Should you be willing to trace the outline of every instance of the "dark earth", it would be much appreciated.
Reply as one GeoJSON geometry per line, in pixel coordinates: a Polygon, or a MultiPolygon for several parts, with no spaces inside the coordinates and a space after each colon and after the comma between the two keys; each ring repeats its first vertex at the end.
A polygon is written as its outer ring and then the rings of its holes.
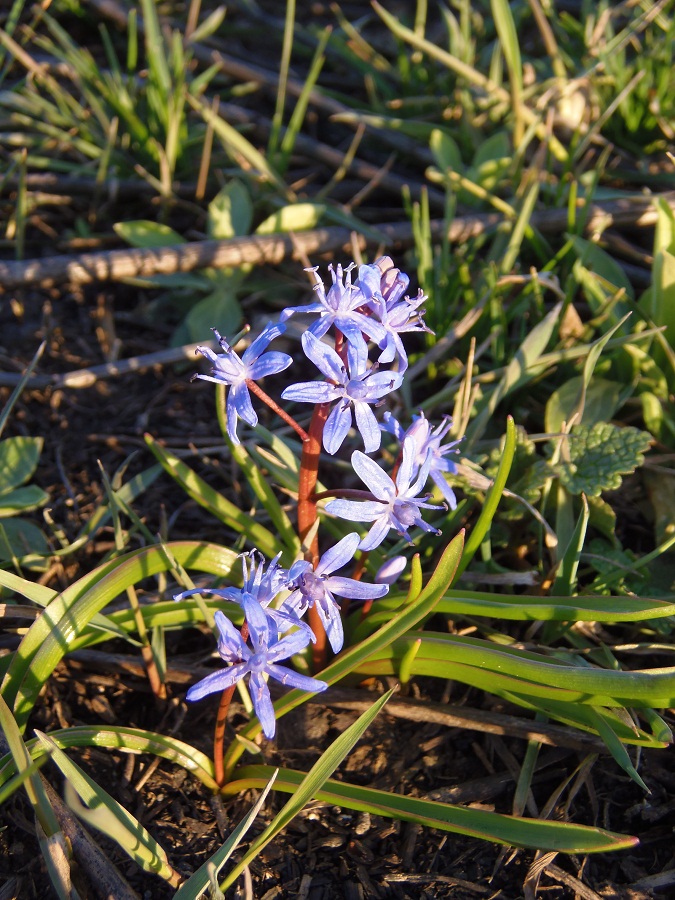
{"type": "MultiPolygon", "coordinates": [[[[674,882],[675,768],[672,751],[650,751],[640,754],[639,770],[651,793],[646,796],[591,739],[584,744],[569,737],[541,749],[525,814],[584,823],[638,836],[641,844],[634,850],[580,857],[542,855],[312,802],[251,867],[249,895],[258,898],[487,898],[615,898],[621,900],[672,896],[674,882]]],[[[156,367],[119,378],[102,378],[83,389],[26,388],[4,434],[44,435],[45,444],[35,481],[49,492],[52,521],[72,541],[105,496],[98,460],[110,477],[125,465],[127,478],[154,462],[141,437],[147,431],[176,451],[192,451],[188,462],[217,489],[232,492],[227,458],[218,451],[220,443],[210,388],[188,380],[196,365],[156,367]]],[[[337,778],[392,791],[511,813],[515,784],[526,749],[523,713],[473,689],[422,681],[409,686],[376,721],[338,771],[337,778]],[[472,727],[450,727],[443,721],[409,721],[416,697],[445,702],[472,727]]],[[[120,644],[66,658],[43,694],[29,727],[47,731],[76,724],[121,723],[182,736],[209,754],[215,708],[207,703],[186,707],[183,692],[212,652],[211,637],[196,631],[169,646],[169,699],[154,700],[137,659],[124,669],[130,648],[120,644]]],[[[41,340],[48,342],[38,373],[61,373],[104,362],[114,340],[121,359],[154,351],[167,336],[137,312],[138,293],[119,288],[81,292],[26,293],[14,309],[5,303],[0,312],[0,359],[5,373],[17,373],[27,365],[41,340]]],[[[146,826],[168,853],[172,866],[187,876],[209,857],[254,802],[253,792],[223,803],[182,770],[151,759],[92,749],[75,753],[75,758],[146,826]]],[[[263,745],[263,760],[306,770],[386,684],[334,691],[280,721],[277,741],[263,745]]],[[[51,895],[25,794],[19,790],[1,808],[0,897],[40,898],[51,895]]],[[[161,476],[134,504],[151,534],[163,529],[170,538],[228,539],[221,528],[166,476],[161,476]]],[[[114,545],[111,527],[105,527],[79,552],[54,563],[39,579],[53,588],[63,588],[96,564],[114,545]]],[[[101,834],[91,833],[139,896],[160,899],[174,894],[158,877],[144,874],[101,834]]],[[[286,798],[273,794],[252,832],[258,833],[286,798]]],[[[101,896],[81,871],[81,896],[101,896]]],[[[60,777],[47,766],[42,771],[58,792],[60,777]]],[[[9,633],[2,642],[6,653],[16,642],[9,633]]],[[[240,879],[239,896],[246,896],[245,880],[240,879]]],[[[235,708],[234,726],[244,721],[235,708]]],[[[33,520],[46,528],[38,512],[33,520]]]]}

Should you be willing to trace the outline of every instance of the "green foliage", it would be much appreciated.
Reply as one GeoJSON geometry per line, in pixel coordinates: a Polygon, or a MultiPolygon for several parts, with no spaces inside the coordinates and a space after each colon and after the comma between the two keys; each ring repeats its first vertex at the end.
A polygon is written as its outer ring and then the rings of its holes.
{"type": "Polygon", "coordinates": [[[573,494],[585,494],[594,497],[606,490],[615,490],[621,485],[622,475],[631,473],[642,464],[652,440],[648,433],[629,426],[619,427],[605,421],[591,426],[580,425],[573,428],[567,440],[567,446],[557,467],[561,483],[573,494]]]}

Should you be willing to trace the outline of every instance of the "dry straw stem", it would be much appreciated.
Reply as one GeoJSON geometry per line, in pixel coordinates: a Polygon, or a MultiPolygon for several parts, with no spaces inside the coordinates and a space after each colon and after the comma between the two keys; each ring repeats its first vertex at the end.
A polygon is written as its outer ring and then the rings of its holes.
{"type": "MultiPolygon", "coordinates": [[[[387,251],[405,248],[414,242],[412,227],[409,222],[379,224],[374,227],[382,241],[356,234],[345,227],[333,226],[297,233],[203,241],[150,249],[128,249],[56,256],[22,261],[0,261],[0,286],[4,292],[26,286],[51,287],[65,282],[78,285],[189,271],[209,267],[222,268],[249,265],[276,265],[288,258],[300,262],[308,257],[340,251],[352,256],[356,246],[364,252],[369,245],[383,246],[387,251]]],[[[662,194],[619,199],[590,205],[585,226],[586,233],[602,231],[611,226],[649,227],[657,222],[657,200],[662,199],[675,211],[675,191],[662,194]]],[[[494,231],[509,221],[500,213],[489,213],[458,217],[448,225],[441,219],[431,220],[430,227],[432,241],[446,239],[451,243],[458,243],[494,231]]],[[[530,218],[530,226],[544,234],[565,232],[569,224],[567,209],[535,211],[530,218]]]]}

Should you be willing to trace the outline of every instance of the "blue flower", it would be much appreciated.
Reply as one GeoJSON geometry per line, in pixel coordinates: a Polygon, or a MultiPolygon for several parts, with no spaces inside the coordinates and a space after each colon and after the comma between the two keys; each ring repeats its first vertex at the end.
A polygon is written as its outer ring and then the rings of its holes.
{"type": "Polygon", "coordinates": [[[294,626],[306,632],[308,640],[315,642],[316,638],[311,628],[283,604],[279,610],[269,606],[280,592],[291,587],[288,570],[279,565],[280,553],[275,556],[265,570],[265,558],[256,549],[240,554],[243,571],[243,588],[230,587],[220,588],[198,588],[185,591],[175,595],[174,600],[178,601],[197,594],[207,594],[219,597],[242,606],[246,619],[253,615],[254,620],[258,620],[257,607],[264,609],[268,622],[268,627],[282,634],[294,626]]]}
{"type": "Polygon", "coordinates": [[[263,353],[270,342],[285,331],[285,325],[269,323],[257,339],[253,341],[240,358],[214,327],[213,331],[224,353],[216,354],[208,347],[198,347],[196,351],[209,359],[213,367],[211,375],[197,374],[196,378],[230,386],[227,398],[227,428],[230,439],[236,444],[240,443],[236,431],[238,418],[242,419],[253,428],[257,424],[258,418],[252,406],[247,380],[255,381],[259,379],[285,370],[292,362],[292,356],[278,352],[263,353]]]}
{"type": "Polygon", "coordinates": [[[333,652],[337,653],[342,649],[344,638],[341,611],[334,595],[350,599],[367,600],[380,598],[388,592],[388,584],[365,584],[352,578],[332,575],[334,571],[349,563],[353,558],[360,541],[359,534],[351,533],[342,539],[333,547],[323,554],[315,568],[307,561],[296,562],[289,571],[289,580],[296,588],[286,600],[285,605],[292,608],[300,617],[308,609],[312,607],[316,608],[329,640],[333,652]]]}
{"type": "Polygon", "coordinates": [[[450,453],[457,453],[457,446],[461,441],[457,440],[442,444],[443,439],[452,425],[452,419],[445,415],[442,422],[434,430],[422,412],[413,418],[413,422],[405,432],[391,413],[385,411],[383,429],[394,435],[402,443],[408,437],[413,439],[416,447],[415,462],[418,469],[429,459],[429,476],[439,489],[450,509],[455,509],[457,505],[456,496],[445,478],[446,473],[457,473],[456,463],[444,457],[450,453]]]}
{"type": "Polygon", "coordinates": [[[215,692],[220,692],[234,685],[249,673],[249,689],[254,708],[266,737],[270,739],[274,737],[276,725],[271,697],[265,676],[269,676],[288,686],[313,693],[325,690],[328,686],[326,682],[299,674],[277,663],[303,650],[307,646],[308,638],[304,631],[296,631],[278,640],[270,635],[267,618],[260,605],[256,603],[251,618],[247,617],[251,646],[247,644],[230,620],[219,609],[215,614],[215,621],[220,634],[218,641],[218,653],[224,661],[230,664],[228,668],[210,674],[189,689],[186,696],[188,701],[195,701],[215,692]]]}
{"type": "Polygon", "coordinates": [[[373,452],[379,448],[381,441],[380,428],[370,406],[401,385],[402,374],[390,371],[378,371],[376,366],[368,368],[366,343],[347,344],[347,367],[335,351],[308,331],[302,335],[302,343],[305,354],[329,380],[324,382],[304,382],[289,386],[282,393],[281,398],[298,402],[321,403],[337,401],[326,421],[323,433],[323,445],[328,454],[335,454],[344,441],[352,424],[352,406],[358,429],[363,437],[366,452],[373,452]]]}
{"type": "Polygon", "coordinates": [[[387,337],[384,328],[374,318],[359,310],[367,303],[367,299],[359,288],[351,283],[352,264],[344,270],[341,265],[329,267],[333,283],[326,293],[322,279],[317,275],[318,267],[307,269],[313,273],[315,281],[314,289],[317,296],[317,301],[311,304],[287,308],[282,311],[280,319],[283,323],[295,313],[318,313],[320,318],[309,327],[310,332],[318,338],[322,337],[333,325],[343,333],[349,343],[355,345],[364,343],[363,333],[379,345],[387,337]]]}
{"type": "Polygon", "coordinates": [[[416,298],[412,300],[408,297],[401,298],[409,283],[409,277],[393,266],[392,260],[388,257],[382,257],[373,264],[360,266],[357,284],[368,301],[368,307],[385,328],[385,339],[378,344],[382,352],[377,361],[381,363],[392,363],[398,356],[398,369],[403,374],[408,366],[408,358],[400,336],[403,332],[426,331],[433,334],[423,321],[424,310],[419,308],[426,299],[426,295],[420,289],[416,298]]]}
{"type": "Polygon", "coordinates": [[[371,550],[379,546],[392,528],[411,543],[407,529],[416,525],[425,531],[440,534],[439,530],[425,522],[421,516],[420,508],[438,509],[446,507],[432,504],[417,496],[427,481],[430,463],[429,456],[418,472],[415,463],[416,448],[414,438],[406,438],[403,443],[402,460],[394,481],[374,461],[358,450],[352,454],[352,467],[376,499],[363,501],[340,499],[331,500],[326,506],[326,512],[351,521],[373,522],[369,532],[360,542],[359,550],[371,550]]]}

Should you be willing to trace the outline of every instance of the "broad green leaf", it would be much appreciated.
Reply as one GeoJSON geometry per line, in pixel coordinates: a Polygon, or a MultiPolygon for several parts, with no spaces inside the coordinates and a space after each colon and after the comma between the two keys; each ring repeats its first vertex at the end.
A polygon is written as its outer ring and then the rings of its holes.
{"type": "Polygon", "coordinates": [[[512,153],[510,141],[507,133],[503,131],[495,132],[495,133],[479,144],[475,155],[472,161],[472,168],[478,170],[483,164],[506,159],[510,160],[512,153]]]}
{"type": "MultiPolygon", "coordinates": [[[[32,522],[14,518],[0,519],[0,560],[7,560],[13,557],[21,559],[25,557],[46,557],[50,555],[51,551],[44,533],[32,522]]],[[[24,559],[22,565],[27,564],[24,559]]]]}
{"type": "Polygon", "coordinates": [[[241,308],[236,294],[239,288],[239,279],[233,277],[231,285],[225,283],[219,286],[211,293],[201,299],[189,310],[182,324],[181,343],[194,343],[200,340],[215,326],[222,335],[234,334],[239,329],[242,318],[241,308]]]}
{"type": "Polygon", "coordinates": [[[25,483],[35,473],[43,446],[43,439],[39,437],[31,437],[15,436],[0,441],[0,499],[4,495],[25,483]]]}
{"type": "Polygon", "coordinates": [[[619,427],[609,423],[599,423],[592,426],[575,426],[567,439],[567,451],[556,467],[562,485],[573,494],[583,493],[593,497],[607,490],[615,490],[620,486],[623,475],[630,474],[644,462],[644,456],[651,444],[651,434],[630,426],[619,427]]]}
{"type": "Polygon", "coordinates": [[[165,852],[138,820],[113,798],[66,755],[48,735],[36,730],[37,737],[65,777],[66,799],[78,816],[116,842],[144,871],[151,872],[174,884],[176,874],[169,864],[165,852]],[[77,796],[87,806],[77,805],[77,796]]]}
{"type": "Polygon", "coordinates": [[[253,206],[249,192],[245,185],[239,179],[232,179],[219,192],[209,204],[207,228],[209,236],[215,239],[227,239],[235,237],[249,235],[253,216],[253,206]]]}
{"type": "MultiPolygon", "coordinates": [[[[634,847],[638,842],[637,838],[610,832],[594,827],[574,825],[546,820],[521,818],[402,795],[330,779],[316,795],[317,799],[332,805],[405,821],[507,845],[574,853],[604,852],[634,847]]],[[[247,789],[264,787],[273,771],[270,766],[247,766],[236,771],[234,781],[227,785],[226,792],[235,795],[247,789]]],[[[282,768],[275,783],[275,790],[294,792],[303,781],[304,773],[282,768]]]]}
{"type": "Polygon", "coordinates": [[[317,227],[326,209],[325,205],[307,202],[293,204],[283,207],[263,221],[255,230],[256,235],[262,235],[305,230],[317,227]]]}
{"type": "Polygon", "coordinates": [[[585,269],[598,276],[615,290],[623,288],[629,298],[634,299],[634,290],[632,284],[623,270],[610,254],[593,242],[575,235],[571,239],[573,248],[577,255],[579,261],[585,269]]]}
{"type": "Polygon", "coordinates": [[[178,233],[166,225],[147,220],[137,220],[133,221],[114,223],[113,228],[118,235],[134,247],[144,249],[156,248],[185,243],[185,239],[178,233]]]}
{"type": "MultiPolygon", "coordinates": [[[[612,418],[620,403],[625,387],[619,383],[595,376],[591,381],[586,391],[583,414],[578,424],[590,426],[600,422],[606,422],[612,418]]],[[[571,416],[579,406],[579,401],[584,385],[583,376],[575,376],[551,394],[546,406],[545,421],[545,431],[551,434],[561,431],[564,422],[569,422],[571,416]]]]}
{"type": "Polygon", "coordinates": [[[455,140],[448,132],[443,129],[435,128],[430,135],[429,143],[430,149],[441,172],[452,171],[457,172],[461,172],[464,168],[459,148],[455,140]]]}
{"type": "Polygon", "coordinates": [[[222,890],[232,885],[243,869],[255,859],[269,842],[286,827],[308,802],[318,795],[326,781],[361,737],[394,692],[394,687],[383,695],[334,741],[304,777],[293,793],[292,799],[288,801],[265,830],[253,843],[243,858],[225,880],[222,890]]]}
{"type": "Polygon", "coordinates": [[[17,514],[35,509],[45,504],[49,499],[49,495],[36,485],[29,485],[17,488],[8,493],[0,494],[0,518],[12,516],[17,514]]]}

